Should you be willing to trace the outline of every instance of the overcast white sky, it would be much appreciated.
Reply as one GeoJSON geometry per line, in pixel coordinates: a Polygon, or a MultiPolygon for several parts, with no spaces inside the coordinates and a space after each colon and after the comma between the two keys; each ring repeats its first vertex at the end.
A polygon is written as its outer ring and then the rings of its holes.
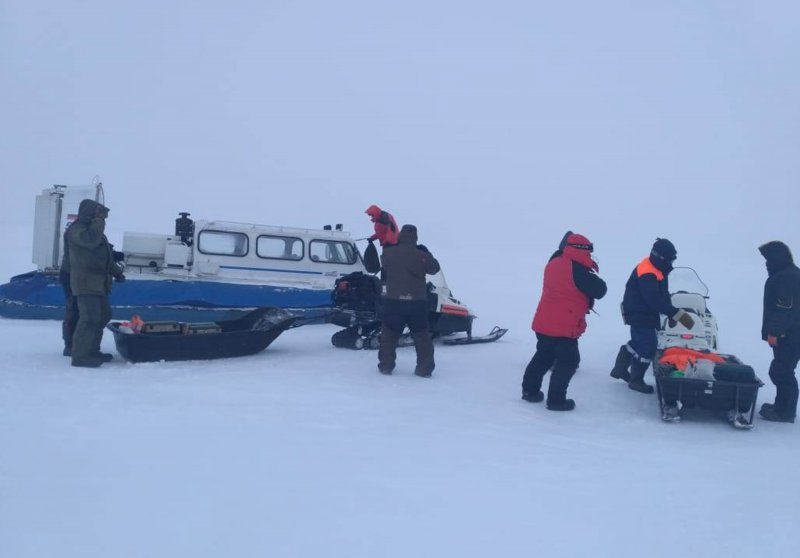
{"type": "MultiPolygon", "coordinates": [[[[123,230],[170,233],[179,210],[200,218],[305,226],[342,222],[358,238],[372,231],[364,209],[374,202],[420,228],[420,238],[440,260],[455,293],[478,314],[477,334],[497,323],[511,329],[498,344],[437,351],[437,379],[423,387],[409,376],[410,355],[401,356],[396,376],[388,379],[373,373],[375,353],[349,351],[331,359],[327,329],[302,328],[251,359],[144,367],[111,363],[105,374],[70,373],[60,351],[59,324],[0,321],[15,348],[4,353],[0,432],[7,455],[0,478],[11,556],[104,555],[221,555],[345,555],[394,556],[453,554],[512,556],[556,548],[563,555],[680,555],[682,550],[653,517],[654,509],[702,555],[789,555],[796,546],[796,446],[785,427],[761,422],[746,440],[703,419],[663,430],[653,404],[606,377],[618,346],[628,338],[617,312],[625,279],[659,235],[676,243],[679,264],[696,266],[711,291],[722,349],[753,365],[765,381],[770,352],[759,336],[764,265],[756,249],[764,241],[781,238],[800,254],[798,174],[800,167],[800,2],[764,0],[403,0],[231,1],[0,0],[0,281],[30,269],[34,195],[53,184],[85,184],[100,175],[111,211],[107,235],[121,245],[123,230]],[[529,323],[540,294],[542,267],[567,227],[591,237],[609,288],[581,341],[582,367],[570,389],[579,411],[559,417],[518,402],[518,381],[534,346],[529,323]],[[626,520],[607,513],[612,500],[626,520]]],[[[774,392],[768,384],[758,402],[769,401],[774,392]]]]}
{"type": "Polygon", "coordinates": [[[81,184],[100,174],[112,210],[108,236],[119,243],[123,230],[170,233],[177,211],[189,211],[196,217],[304,226],[340,221],[358,237],[371,230],[363,209],[374,202],[420,228],[420,237],[441,259],[454,290],[468,302],[482,296],[506,274],[522,278],[525,316],[535,306],[541,267],[567,227],[591,237],[615,298],[632,266],[645,254],[656,236],[669,236],[679,248],[679,262],[700,267],[713,292],[739,287],[758,302],[764,267],[755,249],[761,242],[779,237],[800,251],[797,222],[800,125],[800,4],[787,1],[563,1],[323,1],[141,2],[0,0],[0,178],[7,229],[19,239],[19,249],[3,255],[3,277],[28,269],[34,194],[53,183],[81,184]]]}

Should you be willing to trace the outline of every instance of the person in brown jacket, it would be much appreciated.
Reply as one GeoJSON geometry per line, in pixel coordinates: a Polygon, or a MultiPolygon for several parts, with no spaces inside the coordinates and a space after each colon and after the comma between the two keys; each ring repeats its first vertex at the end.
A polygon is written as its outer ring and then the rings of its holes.
{"type": "Polygon", "coordinates": [[[435,367],[433,346],[428,317],[427,284],[426,275],[438,273],[440,265],[424,245],[418,245],[417,228],[412,225],[404,225],[399,233],[397,245],[384,245],[382,257],[382,269],[385,275],[385,290],[381,317],[382,325],[379,348],[379,357],[378,370],[383,374],[391,374],[395,367],[396,359],[396,346],[404,329],[407,325],[414,340],[417,358],[415,374],[421,377],[430,377],[435,367]]]}

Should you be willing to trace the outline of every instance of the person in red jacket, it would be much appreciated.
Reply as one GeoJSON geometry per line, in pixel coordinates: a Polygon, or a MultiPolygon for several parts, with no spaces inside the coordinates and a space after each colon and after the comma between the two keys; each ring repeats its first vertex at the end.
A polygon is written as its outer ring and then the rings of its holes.
{"type": "Polygon", "coordinates": [[[522,383],[522,399],[531,402],[540,402],[545,398],[541,388],[545,374],[552,368],[546,405],[549,410],[566,411],[575,409],[575,401],[566,398],[567,388],[580,360],[578,339],[587,328],[585,316],[593,306],[594,300],[602,298],[608,289],[605,283],[597,274],[598,267],[591,257],[594,245],[584,236],[572,233],[567,236],[565,245],[551,257],[544,271],[543,290],[532,324],[537,340],[536,351],[525,371],[522,383]]]}
{"type": "Polygon", "coordinates": [[[392,245],[397,244],[399,231],[394,217],[389,213],[382,210],[376,205],[371,205],[365,212],[374,224],[374,234],[367,240],[371,242],[378,240],[381,246],[392,245]]]}

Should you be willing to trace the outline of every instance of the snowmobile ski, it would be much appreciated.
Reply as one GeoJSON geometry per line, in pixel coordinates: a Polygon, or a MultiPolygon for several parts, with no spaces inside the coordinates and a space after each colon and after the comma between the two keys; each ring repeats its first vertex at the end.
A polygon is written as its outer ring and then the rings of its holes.
{"type": "Polygon", "coordinates": [[[681,418],[680,412],[677,407],[669,406],[665,405],[662,410],[662,415],[661,417],[664,422],[680,422],[681,418]]]}
{"type": "Polygon", "coordinates": [[[508,330],[508,329],[495,326],[490,332],[489,334],[482,336],[465,336],[453,339],[443,339],[443,343],[449,345],[463,345],[485,343],[493,342],[501,338],[508,330]]]}
{"type": "Polygon", "coordinates": [[[742,412],[729,411],[728,416],[728,421],[731,426],[737,429],[749,430],[753,428],[753,424],[742,412]]]}

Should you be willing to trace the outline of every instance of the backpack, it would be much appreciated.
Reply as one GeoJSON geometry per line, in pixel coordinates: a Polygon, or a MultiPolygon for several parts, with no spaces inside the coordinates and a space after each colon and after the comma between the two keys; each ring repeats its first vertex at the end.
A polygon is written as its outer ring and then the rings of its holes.
{"type": "Polygon", "coordinates": [[[332,300],[334,305],[343,309],[358,311],[376,311],[382,291],[381,281],[376,277],[359,271],[348,274],[336,280],[332,294],[332,300]]]}

